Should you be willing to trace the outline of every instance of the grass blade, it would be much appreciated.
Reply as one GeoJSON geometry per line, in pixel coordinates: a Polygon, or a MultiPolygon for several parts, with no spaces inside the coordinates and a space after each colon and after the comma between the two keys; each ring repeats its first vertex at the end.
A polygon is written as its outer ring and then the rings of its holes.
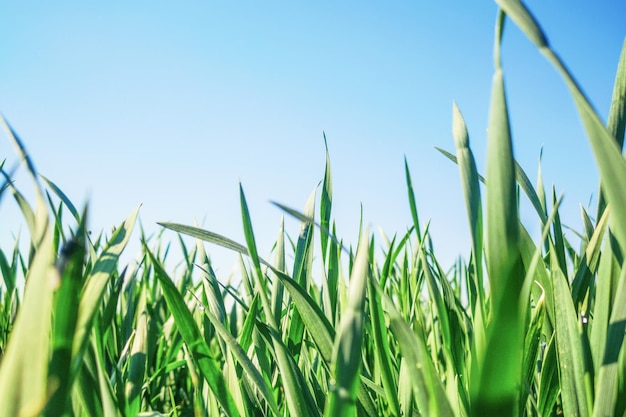
{"type": "Polygon", "coordinates": [[[160,284],[169,309],[176,323],[177,327],[185,342],[202,375],[205,379],[223,410],[228,416],[236,417],[240,415],[233,399],[228,389],[227,384],[220,370],[220,366],[214,358],[206,342],[202,336],[185,301],[172,281],[152,252],[144,245],[144,250],[148,255],[155,270],[155,274],[160,284]]]}
{"type": "Polygon", "coordinates": [[[333,352],[332,373],[335,382],[331,389],[324,415],[328,417],[346,417],[354,415],[356,410],[356,399],[360,382],[361,356],[363,340],[366,292],[369,275],[369,232],[365,231],[362,236],[357,251],[355,262],[350,279],[348,301],[346,309],[343,313],[335,341],[333,352]]]}
{"type": "Polygon", "coordinates": [[[471,377],[472,415],[515,415],[518,389],[521,379],[521,353],[523,341],[521,335],[520,296],[524,275],[519,252],[519,221],[517,213],[514,162],[511,137],[502,70],[500,66],[500,44],[505,16],[500,12],[496,29],[496,39],[494,51],[495,71],[493,78],[488,134],[487,191],[487,263],[491,293],[492,315],[487,328],[485,349],[476,353],[478,358],[474,363],[471,377]]]}

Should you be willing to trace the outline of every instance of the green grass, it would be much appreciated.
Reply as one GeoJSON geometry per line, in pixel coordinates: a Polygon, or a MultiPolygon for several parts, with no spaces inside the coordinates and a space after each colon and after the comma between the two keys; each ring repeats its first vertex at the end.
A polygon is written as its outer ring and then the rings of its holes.
{"type": "Polygon", "coordinates": [[[458,165],[471,238],[466,260],[445,271],[433,250],[428,224],[420,223],[409,167],[405,160],[408,203],[413,223],[405,234],[378,242],[367,228],[362,228],[355,248],[336,235],[332,211],[332,175],[328,149],[322,183],[301,211],[274,203],[287,214],[301,221],[300,232],[292,239],[281,225],[269,260],[259,254],[243,186],[240,191],[244,243],[196,227],[162,222],[162,233],[148,239],[141,230],[142,254],[136,264],[122,265],[120,258],[136,225],[138,209],[110,234],[91,235],[86,231],[88,209],[80,212],[55,183],[38,174],[21,141],[5,119],[0,120],[10,140],[15,143],[36,188],[34,202],[30,203],[12,183],[12,173],[2,165],[4,180],[1,193],[15,197],[28,227],[30,242],[25,251],[20,244],[0,250],[0,416],[368,416],[626,416],[626,271],[623,253],[626,243],[626,162],[622,155],[626,117],[626,43],[618,65],[607,127],[602,122],[522,2],[500,0],[501,12],[496,23],[486,176],[478,173],[462,111],[453,104],[452,124],[454,152],[440,151],[458,165]],[[580,241],[573,242],[564,234],[559,214],[560,197],[544,188],[541,176],[534,185],[514,158],[500,49],[503,25],[511,19],[563,77],[579,112],[601,176],[601,196],[596,214],[582,210],[580,241]],[[228,284],[215,275],[208,254],[214,244],[241,254],[240,280],[228,284]],[[542,234],[534,241],[520,220],[518,209],[520,198],[527,198],[539,217],[542,234]],[[171,270],[169,238],[177,237],[184,256],[183,264],[171,270]]]}

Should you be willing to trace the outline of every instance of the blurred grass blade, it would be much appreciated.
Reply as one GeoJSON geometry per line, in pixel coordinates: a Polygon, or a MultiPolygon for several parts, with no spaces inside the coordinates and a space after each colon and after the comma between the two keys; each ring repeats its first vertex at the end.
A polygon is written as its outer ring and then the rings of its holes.
{"type": "Polygon", "coordinates": [[[16,147],[20,158],[26,163],[27,169],[36,187],[35,188],[37,195],[36,197],[39,202],[44,202],[43,192],[38,177],[38,173],[33,162],[28,153],[22,141],[2,114],[0,114],[0,122],[6,134],[16,147]]]}
{"type": "Polygon", "coordinates": [[[126,380],[125,388],[126,408],[126,415],[136,415],[141,409],[141,396],[146,370],[148,351],[148,341],[149,315],[147,304],[147,292],[145,286],[140,284],[139,287],[139,298],[136,310],[136,326],[135,333],[130,353],[128,376],[126,380]]]}
{"type": "MultiPolygon", "coordinates": [[[[495,0],[506,13],[521,29],[562,76],[573,98],[587,134],[589,142],[592,148],[600,174],[602,188],[608,202],[612,205],[615,218],[620,219],[626,218],[626,195],[623,191],[626,187],[626,162],[623,158],[616,139],[610,131],[606,128],[577,83],[557,54],[550,47],[540,27],[525,6],[519,0],[495,0]]],[[[626,247],[626,221],[614,221],[615,234],[622,247],[626,247]]],[[[626,88],[626,69],[622,65],[616,77],[615,84],[621,88],[626,88]]],[[[618,97],[622,97],[626,92],[615,93],[618,97]]],[[[616,115],[616,120],[622,120],[623,115],[616,115]]],[[[622,98],[618,100],[626,100],[622,98]]]]}
{"type": "Polygon", "coordinates": [[[27,271],[23,303],[16,317],[10,337],[0,365],[0,416],[24,415],[36,415],[42,411],[48,396],[46,389],[47,384],[51,321],[52,315],[52,296],[59,284],[59,273],[54,267],[55,254],[54,250],[53,231],[49,224],[47,209],[34,166],[21,141],[1,114],[0,123],[17,147],[21,157],[25,160],[36,186],[36,209],[22,207],[25,212],[31,213],[31,240],[33,244],[34,255],[27,271]]]}
{"type": "MultiPolygon", "coordinates": [[[[618,145],[618,148],[623,150],[624,141],[624,137],[626,129],[626,38],[625,38],[620,57],[617,69],[616,74],[611,104],[608,119],[607,128],[609,132],[615,139],[618,145]]],[[[606,206],[601,189],[598,200],[598,206],[597,219],[601,216],[606,206]]]]}
{"type": "Polygon", "coordinates": [[[76,235],[63,248],[60,259],[57,263],[57,267],[61,275],[61,280],[54,304],[54,323],[52,337],[52,356],[50,360],[48,383],[48,391],[52,393],[44,412],[46,417],[63,415],[71,392],[71,378],[72,350],[78,315],[78,307],[83,281],[83,271],[86,253],[86,210],[85,208],[76,235]]]}
{"type": "Polygon", "coordinates": [[[40,176],[46,184],[59,198],[68,209],[76,221],[80,222],[81,219],[78,211],[74,205],[71,201],[61,189],[53,182],[41,174],[40,176]]]}
{"type": "Polygon", "coordinates": [[[117,266],[118,259],[130,239],[138,214],[139,208],[137,208],[122,225],[115,230],[106,247],[102,253],[95,262],[93,268],[84,285],[78,308],[78,318],[72,353],[74,365],[72,374],[74,374],[76,368],[80,366],[82,359],[82,355],[87,345],[93,321],[101,302],[106,285],[109,283],[117,266]]]}
{"type": "Polygon", "coordinates": [[[521,334],[520,297],[524,276],[519,250],[519,222],[517,210],[514,163],[512,144],[502,70],[500,66],[500,45],[505,15],[500,13],[497,20],[494,52],[495,70],[493,78],[488,134],[487,189],[487,241],[486,252],[492,307],[491,320],[487,326],[485,351],[476,352],[477,360],[473,362],[471,379],[472,415],[514,415],[518,389],[521,378],[521,353],[523,340],[521,334]]]}
{"type": "Polygon", "coordinates": [[[3,355],[0,370],[0,416],[15,416],[20,415],[31,416],[38,415],[44,407],[47,397],[46,387],[48,372],[49,348],[49,336],[51,321],[52,297],[53,291],[59,280],[58,272],[54,267],[54,253],[52,247],[52,233],[49,228],[43,237],[28,272],[23,303],[19,311],[10,336],[9,342],[3,355]]]}
{"type": "Polygon", "coordinates": [[[623,348],[625,335],[626,323],[626,268],[622,267],[615,296],[614,306],[611,315],[603,358],[598,374],[593,416],[595,417],[606,416],[613,416],[615,411],[616,402],[619,396],[626,394],[623,388],[618,393],[618,374],[619,366],[618,361],[620,352],[623,348]]]}

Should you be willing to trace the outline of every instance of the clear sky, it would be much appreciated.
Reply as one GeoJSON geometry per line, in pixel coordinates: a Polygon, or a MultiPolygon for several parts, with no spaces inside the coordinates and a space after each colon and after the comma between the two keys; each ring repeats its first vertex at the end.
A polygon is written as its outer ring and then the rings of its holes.
{"type": "MultiPolygon", "coordinates": [[[[487,116],[493,65],[492,52],[496,5],[488,1],[344,1],[188,2],[42,2],[3,2],[0,30],[0,109],[23,139],[40,172],[57,183],[78,206],[90,200],[91,230],[103,230],[120,223],[141,203],[141,220],[147,231],[158,231],[157,220],[193,224],[195,218],[204,227],[243,242],[238,193],[239,180],[244,186],[262,255],[267,255],[277,232],[282,213],[267,202],[272,199],[300,209],[324,175],[324,131],[328,140],[334,176],[334,215],[340,237],[356,244],[361,203],[366,223],[391,235],[404,232],[411,223],[406,194],[403,157],[410,163],[421,220],[430,220],[436,251],[446,264],[470,252],[466,218],[457,168],[433,148],[454,149],[451,133],[452,100],[456,100],[465,116],[480,172],[484,172],[487,116]]],[[[560,77],[510,21],[505,32],[503,59],[516,156],[534,182],[542,145],[544,181],[566,195],[563,210],[564,221],[580,231],[579,204],[596,206],[597,172],[573,103],[560,77]]],[[[626,2],[621,0],[556,2],[534,0],[527,3],[555,47],[605,120],[608,113],[616,67],[626,31],[626,2]]],[[[5,251],[22,223],[12,199],[4,197],[0,207],[0,242],[5,251]]],[[[227,274],[235,257],[208,247],[220,274],[227,274]]],[[[4,137],[0,142],[0,159],[15,160],[13,146],[4,137]]],[[[16,178],[19,187],[27,190],[30,181],[22,169],[16,178]]],[[[524,219],[533,231],[538,219],[525,209],[524,219]]],[[[298,223],[287,221],[288,232],[297,236],[298,223]]],[[[165,238],[176,240],[170,231],[165,238]]]]}

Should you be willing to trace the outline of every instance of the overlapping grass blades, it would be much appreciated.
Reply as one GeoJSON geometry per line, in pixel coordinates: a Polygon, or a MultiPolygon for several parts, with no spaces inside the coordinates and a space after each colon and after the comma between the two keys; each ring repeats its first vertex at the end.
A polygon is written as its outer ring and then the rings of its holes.
{"type": "Polygon", "coordinates": [[[326,164],[320,190],[315,189],[301,211],[274,202],[281,211],[301,221],[297,239],[292,240],[282,221],[273,251],[265,259],[259,254],[243,186],[239,190],[245,245],[195,226],[161,222],[162,229],[176,232],[183,260],[170,272],[168,262],[174,247],[164,241],[165,233],[147,237],[141,229],[142,252],[134,264],[118,265],[138,217],[137,210],[108,236],[87,234],[87,217],[56,184],[38,174],[20,139],[4,119],[0,120],[34,181],[36,203],[32,206],[1,163],[4,182],[0,189],[12,194],[27,224],[31,246],[22,254],[19,243],[0,254],[0,415],[89,416],[287,416],[556,416],[624,416],[626,411],[626,355],[624,345],[626,314],[626,278],[624,270],[626,163],[622,155],[626,101],[626,46],[619,61],[608,124],[605,128],[571,75],[549,45],[538,24],[521,2],[500,0],[494,51],[495,67],[490,108],[486,176],[479,175],[469,141],[469,130],[457,105],[453,103],[452,134],[456,155],[440,150],[459,165],[471,241],[467,263],[460,260],[447,271],[440,265],[427,223],[421,224],[408,162],[404,164],[411,226],[400,236],[374,238],[361,213],[358,246],[352,249],[340,238],[332,215],[333,193],[330,159],[325,135],[326,164]],[[559,215],[561,197],[545,191],[540,169],[535,186],[514,158],[503,72],[499,56],[505,19],[511,18],[562,74],[578,108],[600,171],[602,195],[595,218],[582,208],[582,230],[573,241],[559,215]],[[221,245],[242,255],[240,272],[232,281],[216,275],[205,243],[221,245]],[[518,215],[518,195],[528,200],[537,213],[542,235],[534,240],[518,215]],[[18,288],[23,275],[26,281],[23,293],[18,288]],[[195,238],[191,247],[181,235],[195,238]]]}

